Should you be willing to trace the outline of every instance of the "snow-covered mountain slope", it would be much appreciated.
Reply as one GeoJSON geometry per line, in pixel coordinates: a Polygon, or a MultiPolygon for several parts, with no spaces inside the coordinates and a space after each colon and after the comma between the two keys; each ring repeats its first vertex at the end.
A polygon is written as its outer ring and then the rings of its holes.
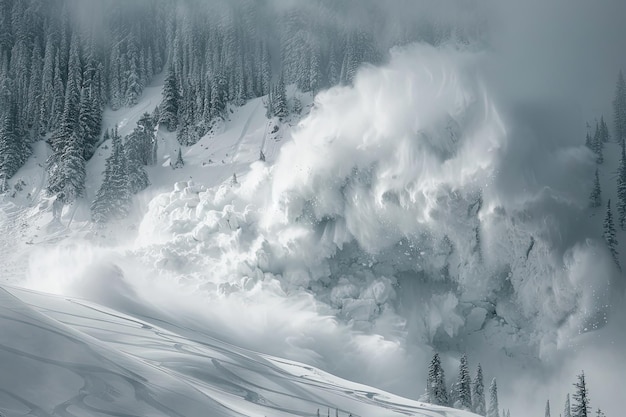
{"type": "Polygon", "coordinates": [[[395,416],[468,417],[472,414],[418,403],[336,377],[307,365],[238,348],[196,330],[180,327],[175,321],[165,321],[148,306],[141,307],[141,297],[132,297],[113,268],[104,286],[114,286],[120,301],[137,312],[134,316],[82,300],[56,296],[15,288],[0,289],[0,362],[3,368],[0,383],[0,412],[7,417],[31,415],[40,416],[314,416],[318,410],[323,415],[390,417],[395,416]]]}
{"type": "MultiPolygon", "coordinates": [[[[502,405],[515,402],[514,415],[527,411],[526,399],[546,396],[547,385],[567,387],[549,389],[562,398],[573,375],[564,371],[544,384],[518,384],[522,371],[543,379],[543,370],[562,365],[562,357],[584,351],[589,331],[605,326],[610,310],[609,282],[619,276],[601,239],[602,213],[587,210],[594,157],[582,144],[544,120],[534,107],[525,114],[491,97],[489,83],[479,74],[482,56],[452,49],[419,46],[396,50],[388,66],[362,70],[353,87],[339,87],[322,93],[312,106],[311,97],[300,97],[310,116],[281,123],[266,119],[262,98],[229,110],[229,120],[191,147],[182,148],[185,167],[174,170],[169,166],[180,148],[173,133],[160,129],[158,164],[148,168],[152,186],[135,197],[133,214],[103,231],[92,227],[88,206],[99,186],[110,144],[104,142],[88,165],[87,198],[55,214],[54,201],[41,192],[47,147],[38,143],[33,157],[10,183],[25,183],[13,195],[2,197],[2,281],[13,284],[11,303],[26,312],[19,301],[91,338],[88,343],[107,348],[113,362],[130,361],[129,369],[151,381],[163,373],[163,390],[154,388],[147,397],[178,404],[167,387],[192,399],[208,390],[197,360],[215,356],[214,347],[241,353],[241,348],[296,360],[353,379],[416,398],[423,392],[424,368],[434,348],[443,352],[448,371],[456,368],[459,352],[465,352],[501,382],[502,405]],[[149,335],[155,327],[174,344],[184,341],[202,356],[174,352],[149,335]],[[110,313],[148,325],[140,334],[111,324],[110,313]],[[70,312],[78,303],[67,298],[98,308],[70,312]],[[62,298],[21,290],[16,287],[57,294],[62,298]],[[262,150],[267,161],[258,161],[262,150]]],[[[105,127],[120,126],[121,134],[129,134],[142,113],[153,110],[161,90],[158,79],[135,108],[105,113],[105,127]]],[[[292,393],[278,399],[249,386],[239,396],[252,392],[274,400],[275,412],[257,408],[245,415],[274,415],[280,407],[311,414],[331,399],[315,390],[311,404],[288,406],[292,393]]],[[[373,398],[358,398],[325,406],[360,415],[384,415],[389,410],[356,406],[373,398]]],[[[612,195],[614,154],[601,169],[605,198],[612,195]]],[[[135,388],[114,384],[123,405],[133,401],[135,388]]],[[[623,346],[609,332],[596,333],[604,346],[623,346]]],[[[347,391],[368,391],[337,380],[324,376],[347,391]]],[[[101,380],[78,393],[102,392],[101,380]]],[[[590,382],[606,377],[586,366],[590,382]]],[[[296,364],[287,378],[304,371],[296,364]]],[[[246,371],[239,378],[257,380],[246,371]]],[[[418,405],[395,398],[392,403],[418,405]]]]}

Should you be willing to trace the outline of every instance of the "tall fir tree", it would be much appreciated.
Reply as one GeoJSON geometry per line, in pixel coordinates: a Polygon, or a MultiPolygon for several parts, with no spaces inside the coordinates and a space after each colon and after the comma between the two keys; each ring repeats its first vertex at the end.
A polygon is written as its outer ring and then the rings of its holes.
{"type": "Polygon", "coordinates": [[[614,116],[615,136],[616,141],[625,147],[626,135],[626,81],[625,83],[623,72],[620,70],[618,77],[613,105],[614,116]]]}
{"type": "Polygon", "coordinates": [[[566,399],[564,407],[563,417],[572,417],[571,410],[570,396],[569,392],[566,396],[566,399]]]}
{"type": "Polygon", "coordinates": [[[607,125],[605,121],[603,116],[601,116],[599,128],[600,128],[600,136],[603,143],[606,143],[610,141],[610,133],[607,125]]]}
{"type": "Polygon", "coordinates": [[[112,150],[110,155],[106,160],[103,183],[98,191],[97,195],[91,206],[92,218],[95,223],[103,224],[113,220],[122,219],[128,215],[132,202],[127,167],[127,162],[121,138],[115,127],[112,136],[112,150]]]}
{"type": "Polygon", "coordinates": [[[545,408],[545,417],[551,417],[550,404],[549,400],[547,400],[545,408]]]}
{"type": "Polygon", "coordinates": [[[599,175],[598,168],[596,168],[594,178],[594,182],[593,186],[592,191],[589,198],[590,202],[590,207],[595,208],[601,207],[602,205],[601,188],[599,179],[599,175]]]}
{"type": "Polygon", "coordinates": [[[625,230],[626,228],[626,148],[622,148],[621,152],[621,156],[619,165],[617,179],[617,196],[618,200],[617,204],[618,216],[618,222],[620,229],[625,230]]]}
{"type": "Polygon", "coordinates": [[[617,267],[621,270],[618,257],[618,253],[617,249],[618,241],[616,237],[616,233],[613,221],[613,217],[611,207],[611,200],[609,199],[607,203],[607,208],[606,215],[603,226],[603,236],[614,261],[617,267]]]}
{"type": "Polygon", "coordinates": [[[458,379],[456,385],[456,398],[455,407],[461,409],[472,411],[472,398],[471,394],[472,386],[467,357],[468,356],[464,355],[461,358],[459,368],[458,379]]]}
{"type": "Polygon", "coordinates": [[[440,357],[438,353],[435,353],[430,363],[428,370],[427,385],[426,389],[427,399],[428,402],[433,404],[446,406],[449,405],[446,385],[445,380],[445,374],[442,366],[440,357]]]}
{"type": "Polygon", "coordinates": [[[482,416],[486,416],[486,409],[484,388],[484,384],[482,368],[479,362],[477,369],[476,375],[473,384],[472,400],[473,402],[472,411],[476,414],[482,416]]]}
{"type": "Polygon", "coordinates": [[[589,395],[586,383],[584,371],[582,373],[578,375],[577,380],[574,384],[575,392],[573,396],[574,402],[572,405],[572,417],[591,417],[591,411],[589,395]]]}
{"type": "Polygon", "coordinates": [[[592,149],[596,156],[596,163],[601,165],[604,161],[603,150],[604,146],[603,135],[600,128],[600,125],[597,121],[596,123],[594,135],[592,139],[592,149]]]}
{"type": "Polygon", "coordinates": [[[498,391],[497,386],[497,382],[495,378],[491,382],[489,389],[489,402],[487,412],[487,417],[499,417],[498,391]]]}
{"type": "Polygon", "coordinates": [[[176,76],[173,65],[171,65],[168,70],[168,74],[165,80],[163,91],[163,100],[160,109],[160,123],[164,124],[170,132],[177,129],[178,125],[178,120],[180,96],[176,76]]]}

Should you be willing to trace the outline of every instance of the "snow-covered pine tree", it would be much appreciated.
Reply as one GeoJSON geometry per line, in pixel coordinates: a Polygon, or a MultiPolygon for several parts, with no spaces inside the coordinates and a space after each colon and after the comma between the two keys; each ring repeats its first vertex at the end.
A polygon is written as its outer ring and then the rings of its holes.
{"type": "Polygon", "coordinates": [[[131,206],[132,200],[127,169],[127,162],[121,138],[115,127],[112,136],[112,149],[111,154],[106,160],[103,183],[98,192],[96,198],[91,206],[92,218],[95,223],[103,224],[113,220],[121,219],[127,216],[131,206]]]}
{"type": "Polygon", "coordinates": [[[18,134],[17,127],[18,122],[17,117],[17,106],[14,102],[10,90],[10,85],[7,81],[2,87],[0,93],[0,99],[7,107],[0,110],[0,175],[4,183],[16,173],[26,160],[30,154],[30,146],[24,141],[23,136],[18,134]]]}
{"type": "Polygon", "coordinates": [[[124,149],[126,154],[128,178],[130,193],[135,194],[147,188],[150,184],[148,176],[144,168],[147,164],[145,160],[146,156],[145,131],[144,133],[139,126],[125,139],[124,149]]]}
{"type": "Polygon", "coordinates": [[[429,365],[428,371],[426,392],[427,402],[433,404],[446,406],[449,405],[447,389],[445,381],[445,376],[440,357],[438,353],[435,353],[429,365]]]}
{"type": "Polygon", "coordinates": [[[75,131],[71,135],[63,154],[61,156],[61,180],[62,188],[58,194],[62,196],[61,201],[65,203],[70,203],[74,201],[78,198],[84,196],[86,173],[85,167],[86,163],[84,157],[84,144],[79,132],[75,131]]]}
{"type": "Polygon", "coordinates": [[[600,408],[598,408],[596,412],[596,417],[606,417],[605,412],[604,414],[600,408]]]}
{"type": "Polygon", "coordinates": [[[606,143],[610,141],[610,133],[607,125],[605,121],[603,116],[601,116],[600,123],[599,128],[600,126],[600,136],[601,138],[603,143],[606,143]]]}
{"type": "Polygon", "coordinates": [[[283,76],[281,75],[275,88],[273,96],[273,102],[272,106],[274,115],[282,119],[288,115],[288,111],[286,89],[283,76]]]}
{"type": "Polygon", "coordinates": [[[499,417],[499,410],[498,397],[497,382],[495,377],[491,383],[489,389],[489,402],[487,412],[487,417],[499,417]]]}
{"type": "Polygon", "coordinates": [[[472,411],[471,380],[467,357],[466,355],[462,355],[459,367],[458,379],[456,385],[456,401],[454,405],[457,408],[472,411]]]}
{"type": "Polygon", "coordinates": [[[180,96],[177,83],[176,75],[174,71],[174,66],[170,65],[163,89],[163,100],[160,109],[160,123],[164,124],[170,132],[177,129],[178,125],[178,119],[180,96]]]}
{"type": "Polygon", "coordinates": [[[571,410],[570,398],[570,394],[569,393],[566,395],[566,399],[564,407],[563,417],[572,417],[571,410]]]}
{"type": "Polygon", "coordinates": [[[573,396],[574,402],[572,406],[572,417],[591,417],[591,411],[590,404],[589,395],[585,379],[584,371],[578,375],[577,380],[574,384],[576,390],[573,396]]]}
{"type": "Polygon", "coordinates": [[[233,173],[233,175],[231,179],[231,186],[235,186],[239,184],[236,173],[233,173]]]}
{"type": "Polygon", "coordinates": [[[549,400],[547,400],[545,408],[545,417],[551,417],[550,404],[549,400]]]}
{"type": "Polygon", "coordinates": [[[619,165],[618,169],[617,182],[617,199],[618,223],[621,229],[625,231],[626,225],[626,148],[622,147],[621,156],[619,165]]]}
{"type": "Polygon", "coordinates": [[[615,134],[616,141],[625,147],[626,135],[626,81],[625,83],[623,72],[620,70],[618,77],[613,105],[614,116],[615,134]]]}
{"type": "Polygon", "coordinates": [[[131,106],[136,105],[143,91],[144,86],[142,81],[140,53],[137,36],[134,30],[131,30],[131,32],[127,39],[127,55],[129,70],[128,68],[127,81],[127,85],[125,93],[126,105],[131,106]]]}
{"type": "Polygon", "coordinates": [[[479,362],[477,369],[476,375],[473,383],[472,402],[473,400],[472,411],[476,414],[482,416],[486,416],[486,409],[484,388],[484,384],[482,368],[479,362]]]}
{"type": "Polygon", "coordinates": [[[446,406],[450,406],[450,399],[448,395],[445,378],[445,373],[443,367],[440,367],[436,376],[436,390],[434,391],[436,404],[446,406]]]}
{"type": "Polygon", "coordinates": [[[618,258],[618,252],[616,246],[618,245],[618,241],[616,237],[616,233],[613,221],[613,217],[611,209],[611,200],[609,199],[607,203],[607,210],[606,215],[603,226],[603,236],[608,247],[611,253],[613,259],[619,270],[621,270],[618,258]]]}
{"type": "Polygon", "coordinates": [[[604,144],[601,131],[600,126],[598,122],[596,122],[595,130],[594,135],[592,139],[592,149],[596,156],[596,163],[601,165],[604,161],[603,150],[604,144]]]}
{"type": "Polygon", "coordinates": [[[303,109],[301,100],[296,95],[293,100],[293,113],[297,115],[299,115],[301,114],[303,109]]]}
{"type": "Polygon", "coordinates": [[[596,168],[595,172],[593,188],[589,198],[590,200],[590,207],[595,208],[602,206],[601,190],[598,168],[596,168]]]}

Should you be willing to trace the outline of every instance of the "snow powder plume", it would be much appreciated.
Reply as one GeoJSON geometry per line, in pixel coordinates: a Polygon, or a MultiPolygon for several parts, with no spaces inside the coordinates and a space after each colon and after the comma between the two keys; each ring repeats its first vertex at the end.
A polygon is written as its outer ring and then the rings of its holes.
{"type": "MultiPolygon", "coordinates": [[[[604,301],[611,264],[605,250],[581,232],[565,238],[559,232],[575,225],[582,209],[579,192],[565,193],[553,188],[531,188],[524,178],[504,181],[516,164],[535,157],[525,146],[534,146],[533,140],[508,131],[480,73],[483,56],[454,49],[417,45],[392,51],[390,63],[382,68],[363,68],[352,87],[336,87],[317,96],[314,111],[301,124],[273,167],[258,161],[240,181],[209,189],[189,183],[178,183],[174,192],[155,197],[140,228],[136,253],[158,269],[179,277],[181,282],[219,298],[234,294],[250,294],[260,288],[283,297],[312,292],[323,310],[344,319],[356,329],[371,331],[391,339],[408,337],[441,347],[453,345],[457,336],[481,329],[490,334],[518,334],[508,347],[535,345],[547,353],[592,322],[604,301]],[[607,266],[592,284],[580,274],[598,261],[607,266]]],[[[557,150],[554,170],[569,163],[572,155],[585,162],[586,151],[565,145],[557,150]]]]}

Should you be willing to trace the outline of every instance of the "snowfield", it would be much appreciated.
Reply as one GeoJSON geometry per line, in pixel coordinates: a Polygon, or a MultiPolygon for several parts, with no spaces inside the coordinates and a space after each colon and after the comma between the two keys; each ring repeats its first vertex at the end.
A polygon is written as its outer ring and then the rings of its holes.
{"type": "Polygon", "coordinates": [[[3,416],[209,416],[314,416],[319,408],[321,414],[385,417],[402,416],[464,417],[472,414],[427,405],[401,398],[363,385],[352,383],[306,365],[245,350],[218,340],[203,332],[186,328],[150,315],[150,307],[144,307],[136,317],[83,300],[56,296],[15,288],[0,289],[0,307],[2,339],[0,346],[0,360],[3,376],[12,376],[0,378],[0,410],[3,416]]]}

